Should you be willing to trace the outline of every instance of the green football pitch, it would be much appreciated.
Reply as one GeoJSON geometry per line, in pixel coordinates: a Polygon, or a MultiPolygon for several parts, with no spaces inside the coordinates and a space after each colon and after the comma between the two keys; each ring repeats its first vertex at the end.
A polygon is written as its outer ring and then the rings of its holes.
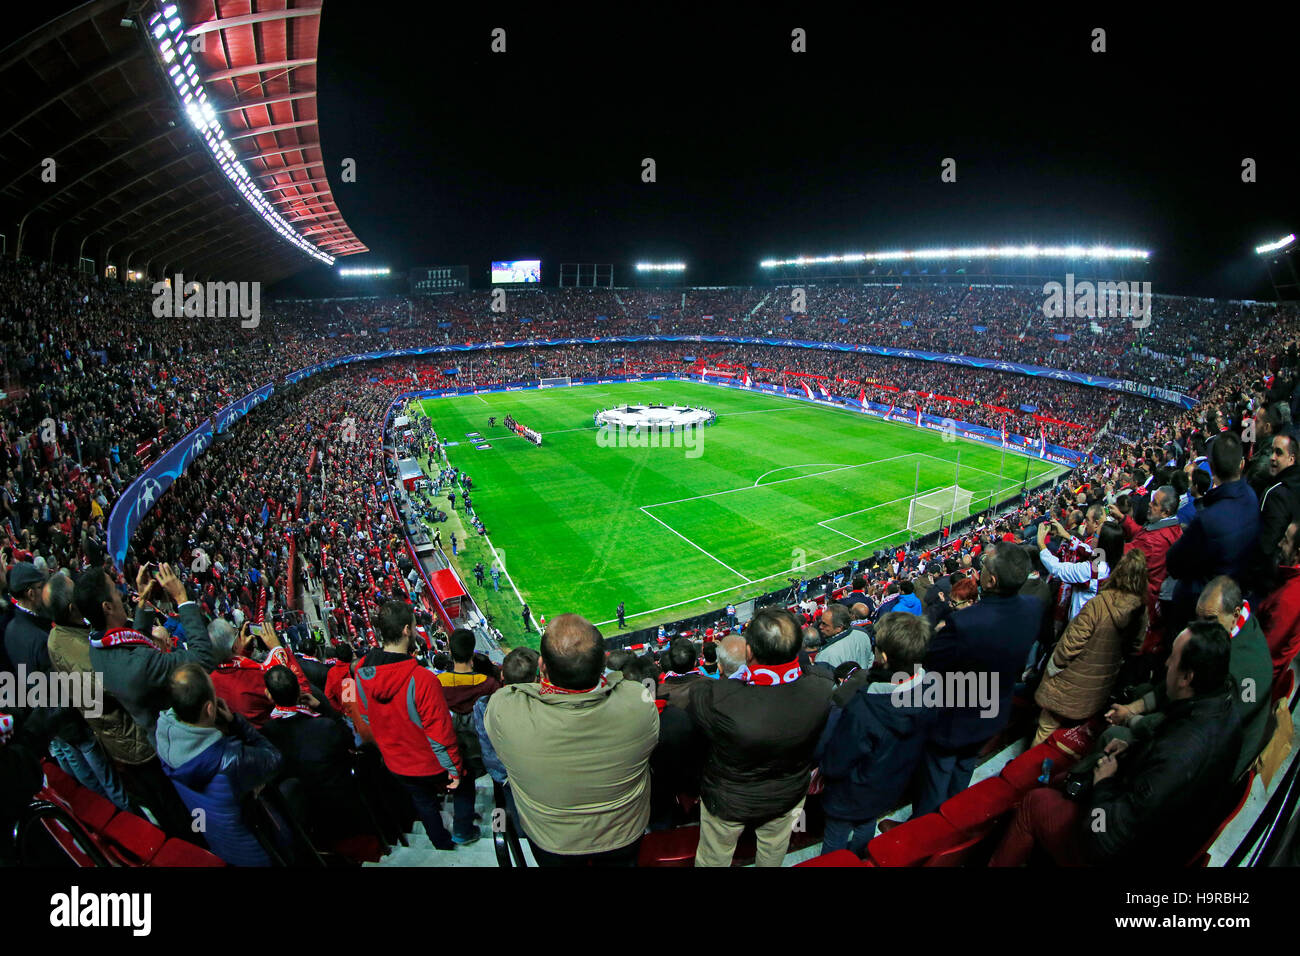
{"type": "MultiPolygon", "coordinates": [[[[1048,462],[841,409],[762,394],[687,382],[637,382],[430,399],[421,403],[442,441],[458,443],[446,451],[450,462],[473,478],[473,504],[506,571],[500,585],[517,613],[516,589],[536,615],[578,612],[612,634],[617,604],[625,601],[629,627],[638,628],[690,616],[786,586],[788,577],[807,577],[908,539],[909,503],[917,491],[947,511],[954,485],[972,496],[963,515],[1015,494],[1027,478],[1030,486],[1066,471],[1048,462]],[[702,430],[697,447],[605,447],[592,415],[612,405],[650,403],[701,405],[717,411],[717,423],[702,430]],[[508,431],[501,422],[507,413],[544,436],[540,448],[508,431]],[[476,431],[491,448],[481,449],[466,435],[476,431]]],[[[517,614],[511,614],[513,628],[497,623],[513,644],[519,631],[517,614]]]]}

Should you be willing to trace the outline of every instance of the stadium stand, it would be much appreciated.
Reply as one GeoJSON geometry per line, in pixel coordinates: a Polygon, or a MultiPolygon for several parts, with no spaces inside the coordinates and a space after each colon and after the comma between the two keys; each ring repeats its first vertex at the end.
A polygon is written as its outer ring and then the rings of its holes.
{"type": "MultiPolygon", "coordinates": [[[[1026,751],[1039,680],[1090,666],[1108,638],[1065,613],[1072,584],[1049,577],[1035,539],[1039,524],[1059,522],[1046,547],[1065,565],[1081,563],[1099,545],[1095,508],[1125,516],[1125,547],[1136,547],[1159,488],[1173,486],[1182,548],[1167,570],[1190,581],[1228,572],[1244,595],[1193,653],[1220,657],[1235,682],[1248,652],[1266,657],[1274,675],[1259,707],[1280,699],[1259,755],[1226,738],[1220,745],[1252,769],[1201,780],[1199,817],[1177,801],[1142,807],[1131,845],[1088,848],[1099,861],[1124,860],[1164,816],[1186,824],[1187,864],[1223,863],[1252,841],[1244,831],[1293,770],[1286,756],[1294,681],[1295,616],[1286,614],[1300,508],[1293,493],[1300,315],[1294,306],[1163,299],[1151,330],[1091,329],[1043,320],[1030,292],[957,286],[816,287],[804,314],[783,312],[781,289],[529,290],[508,323],[476,296],[270,303],[258,329],[150,320],[146,291],[21,260],[0,263],[0,358],[3,362],[4,670],[42,668],[51,574],[75,579],[77,607],[93,627],[79,639],[138,641],[111,654],[162,654],[193,644],[163,587],[169,565],[207,622],[226,621],[233,636],[225,666],[265,673],[289,661],[301,676],[302,700],[272,719],[341,722],[351,743],[348,770],[364,808],[348,832],[320,837],[303,817],[288,779],[242,808],[273,861],[355,866],[410,838],[415,811],[358,723],[357,668],[399,665],[406,651],[450,678],[430,692],[431,709],[448,718],[447,751],[484,753],[483,769],[503,772],[497,805],[514,817],[510,762],[489,755],[495,689],[480,715],[454,714],[449,688],[483,680],[546,687],[512,677],[512,662],[451,661],[450,628],[415,575],[386,469],[384,422],[398,393],[466,384],[436,356],[398,356],[338,367],[288,382],[290,374],[342,356],[444,343],[514,342],[524,327],[533,344],[472,352],[477,387],[554,377],[747,371],[760,384],[815,377],[835,399],[868,399],[1027,435],[1095,456],[1062,480],[890,554],[861,554],[857,581],[814,588],[800,600],[773,600],[803,626],[853,586],[875,609],[864,629],[873,637],[899,583],[915,591],[928,631],[974,637],[972,608],[995,603],[990,576],[1017,576],[1005,552],[1023,550],[1030,569],[1020,589],[1043,600],[1046,625],[1015,680],[1010,727],[983,743],[976,777],[932,812],[880,830],[852,860],[878,866],[981,866],[997,856],[1010,833],[1033,836],[1036,862],[1060,848],[1038,794],[1074,784],[1078,807],[1125,792],[1127,770],[1229,690],[1165,682],[1165,662],[1198,606],[1158,594],[1150,611],[1164,623],[1162,639],[1126,649],[1097,706],[1026,751]],[[1109,375],[1195,396],[1192,410],[1115,390],[944,361],[723,342],[701,363],[692,344],[664,341],[543,344],[541,338],[701,335],[865,344],[949,353],[955,341],[980,358],[1109,375]],[[109,553],[109,516],[141,473],[224,408],[271,382],[276,391],[222,431],[151,504],[119,568],[109,553]],[[1247,544],[1254,560],[1223,532],[1225,486],[1249,484],[1250,508],[1277,507],[1247,544]],[[383,640],[384,609],[394,601],[415,607],[413,637],[383,640]],[[1136,756],[1116,776],[1097,752],[1114,739],[1113,724],[1136,756]],[[118,601],[130,626],[107,635],[94,623],[118,601]],[[961,577],[979,577],[985,593],[957,601],[961,577]],[[1201,460],[1215,475],[1205,491],[1194,478],[1201,460]]],[[[147,735],[130,761],[121,750],[131,726],[11,707],[0,748],[30,772],[5,775],[6,807],[19,803],[19,841],[0,840],[4,857],[30,863],[60,855],[78,865],[157,866],[219,861],[162,822],[159,788],[171,785],[147,735]]],[[[628,793],[632,829],[652,827],[633,855],[642,865],[683,866],[694,860],[703,812],[724,820],[725,805],[704,805],[730,755],[713,756],[686,708],[655,706],[659,744],[628,759],[643,770],[644,792],[628,793]]],[[[700,672],[670,657],[673,637],[718,644],[721,670],[728,638],[744,639],[720,613],[635,641],[596,686],[557,685],[601,697],[614,676],[658,684],[700,672]]],[[[860,679],[817,663],[821,645],[789,661],[835,688],[824,734],[856,728],[849,703],[889,688],[891,674],[860,660],[860,679]]],[[[818,861],[825,780],[811,777],[813,740],[788,846],[810,866],[850,862],[844,851],[818,861]]],[[[573,796],[557,785],[551,793],[520,792],[525,821],[573,796]]],[[[750,668],[734,686],[741,696],[771,694],[750,668]]],[[[890,757],[862,754],[861,775],[890,773],[890,757]]],[[[734,860],[743,864],[761,853],[758,840],[741,838],[734,860]]],[[[542,647],[552,680],[567,650],[542,647]]],[[[479,782],[479,813],[497,808],[479,782]]],[[[888,814],[907,818],[910,794],[888,814]]],[[[537,859],[509,849],[497,861],[537,859]]]]}

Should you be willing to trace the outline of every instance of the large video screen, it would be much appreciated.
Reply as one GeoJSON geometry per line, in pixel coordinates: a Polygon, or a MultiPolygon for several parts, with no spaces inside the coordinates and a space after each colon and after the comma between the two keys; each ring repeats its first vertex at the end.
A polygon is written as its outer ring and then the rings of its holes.
{"type": "Polygon", "coordinates": [[[514,261],[493,261],[491,269],[492,283],[527,283],[540,282],[541,272],[541,260],[516,260],[514,261]]]}

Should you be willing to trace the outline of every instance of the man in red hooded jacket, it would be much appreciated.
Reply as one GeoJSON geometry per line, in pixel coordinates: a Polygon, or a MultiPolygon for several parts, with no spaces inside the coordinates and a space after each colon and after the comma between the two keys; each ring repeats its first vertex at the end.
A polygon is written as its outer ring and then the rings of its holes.
{"type": "Polygon", "coordinates": [[[414,658],[416,621],[411,606],[399,601],[389,601],[379,611],[378,626],[383,645],[366,654],[356,672],[356,695],[361,717],[374,736],[386,766],[408,792],[433,845],[439,850],[452,850],[456,847],[441,818],[440,797],[446,791],[454,791],[461,783],[464,770],[452,718],[437,677],[414,658]]]}
{"type": "Polygon", "coordinates": [[[1275,685],[1300,650],[1300,542],[1296,541],[1300,533],[1300,523],[1292,522],[1287,528],[1279,548],[1278,566],[1275,579],[1277,586],[1261,603],[1258,610],[1258,617],[1265,634],[1274,666],[1274,681],[1275,685]]]}

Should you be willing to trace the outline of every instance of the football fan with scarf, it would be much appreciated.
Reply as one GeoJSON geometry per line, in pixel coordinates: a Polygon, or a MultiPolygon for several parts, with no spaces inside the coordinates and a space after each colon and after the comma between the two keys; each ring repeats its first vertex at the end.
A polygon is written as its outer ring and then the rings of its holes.
{"type": "Polygon", "coordinates": [[[259,636],[254,634],[246,621],[237,634],[231,624],[223,618],[210,623],[208,633],[216,655],[220,662],[211,675],[217,694],[237,713],[241,714],[255,726],[261,728],[271,716],[271,706],[265,691],[264,674],[274,666],[285,666],[293,672],[303,695],[311,695],[311,687],[294,654],[282,645],[270,623],[262,625],[260,635],[270,652],[261,660],[253,655],[259,636]]]}
{"type": "MultiPolygon", "coordinates": [[[[1240,718],[1242,736],[1240,753],[1231,779],[1238,779],[1252,763],[1267,741],[1271,695],[1260,690],[1271,687],[1273,676],[1272,662],[1265,633],[1235,580],[1227,576],[1219,576],[1209,581],[1196,603],[1196,620],[1216,622],[1227,632],[1230,639],[1228,669],[1233,685],[1232,706],[1240,718]]],[[[1167,715],[1169,701],[1161,684],[1157,682],[1151,686],[1138,688],[1140,696],[1131,703],[1113,706],[1106,715],[1113,727],[1102,736],[1103,745],[1115,737],[1127,744],[1136,738],[1147,739],[1167,715]]]]}
{"type": "Polygon", "coordinates": [[[747,677],[743,680],[702,681],[693,689],[688,709],[708,743],[701,787],[701,829],[696,866],[730,866],[738,839],[748,824],[757,827],[757,866],[780,866],[806,797],[812,773],[814,751],[828,717],[834,680],[815,672],[804,674],[797,663],[802,634],[792,614],[781,608],[764,608],[745,629],[747,677]]]}
{"type": "Polygon", "coordinates": [[[131,628],[121,593],[110,576],[100,567],[83,572],[75,581],[74,604],[90,626],[90,662],[92,670],[103,674],[105,692],[115,697],[138,725],[145,728],[154,744],[158,714],[170,706],[169,686],[172,675],[184,664],[194,662],[210,673],[217,663],[203,614],[196,603],[188,598],[184,584],[168,564],[161,565],[151,579],[149,564],[141,567],[137,574],[138,605],[131,628]],[[146,604],[155,588],[165,593],[175,606],[188,640],[186,648],[165,652],[146,634],[153,613],[146,604]]]}

